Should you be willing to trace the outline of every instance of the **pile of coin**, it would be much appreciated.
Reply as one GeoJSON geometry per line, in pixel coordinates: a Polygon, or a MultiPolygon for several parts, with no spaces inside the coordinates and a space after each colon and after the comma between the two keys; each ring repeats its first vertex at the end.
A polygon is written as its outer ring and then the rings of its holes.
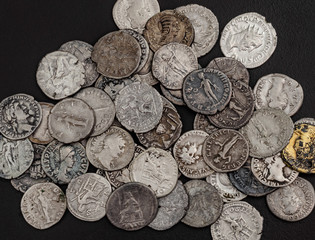
{"type": "Polygon", "coordinates": [[[224,57],[215,58],[203,69],[198,63],[198,58],[208,53],[218,40],[219,32],[218,20],[210,9],[194,4],[160,12],[157,0],[136,1],[117,0],[113,9],[114,21],[120,30],[106,34],[94,46],[78,40],[65,43],[58,50],[48,54],[40,61],[36,76],[37,83],[46,96],[59,102],[55,104],[35,101],[33,97],[26,94],[17,94],[6,98],[0,102],[0,177],[11,180],[12,185],[24,194],[21,201],[21,210],[24,218],[33,228],[46,229],[57,223],[68,209],[75,217],[84,221],[97,221],[106,216],[113,225],[124,230],[133,231],[148,226],[156,230],[167,230],[179,222],[198,228],[210,226],[212,239],[260,239],[262,232],[263,218],[255,208],[243,200],[247,195],[257,197],[266,196],[268,208],[278,217],[288,221],[298,221],[308,216],[314,208],[315,202],[314,188],[308,181],[298,176],[299,173],[315,173],[315,118],[305,118],[293,123],[290,117],[298,111],[303,101],[303,90],[299,83],[286,75],[277,73],[269,74],[259,79],[253,90],[249,85],[249,74],[247,68],[255,68],[266,62],[275,50],[277,43],[277,36],[274,28],[258,13],[245,13],[234,18],[226,25],[221,35],[220,44],[224,57]],[[196,113],[193,129],[182,134],[183,123],[175,105],[184,105],[196,113]],[[65,195],[58,185],[68,184],[65,195]],[[160,89],[151,86],[160,84],[160,89]]]}

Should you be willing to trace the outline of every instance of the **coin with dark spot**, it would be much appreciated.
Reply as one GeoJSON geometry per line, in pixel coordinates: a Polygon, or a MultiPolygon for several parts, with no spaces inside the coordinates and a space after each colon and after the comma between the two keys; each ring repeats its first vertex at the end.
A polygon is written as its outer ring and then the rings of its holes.
{"type": "Polygon", "coordinates": [[[193,126],[194,130],[201,130],[207,132],[209,134],[210,134],[215,131],[219,129],[217,128],[211,124],[207,116],[202,114],[197,113],[194,120],[193,126]]]}

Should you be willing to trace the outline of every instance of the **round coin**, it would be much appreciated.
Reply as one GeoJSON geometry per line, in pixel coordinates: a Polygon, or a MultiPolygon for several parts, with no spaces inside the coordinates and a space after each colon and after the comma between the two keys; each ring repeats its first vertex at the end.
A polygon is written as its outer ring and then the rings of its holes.
{"type": "Polygon", "coordinates": [[[200,130],[204,131],[209,134],[210,134],[215,131],[219,129],[217,128],[211,124],[207,116],[202,114],[197,113],[194,120],[193,126],[194,130],[200,130]]]}
{"type": "Polygon", "coordinates": [[[181,96],[182,97],[176,97],[174,94],[173,96],[174,92],[174,91],[169,90],[162,86],[164,85],[160,84],[160,88],[162,92],[165,97],[166,98],[171,102],[176,105],[178,105],[182,106],[186,105],[184,101],[183,100],[182,95],[182,91],[179,90],[179,92],[181,96]]]}
{"type": "Polygon", "coordinates": [[[301,123],[305,124],[309,124],[315,126],[315,119],[313,118],[304,118],[300,119],[294,123],[296,125],[301,123]]]}
{"type": "Polygon", "coordinates": [[[159,82],[152,74],[152,72],[151,71],[146,74],[141,74],[143,75],[138,74],[133,76],[138,79],[138,81],[146,83],[151,86],[158,84],[159,82]]]}

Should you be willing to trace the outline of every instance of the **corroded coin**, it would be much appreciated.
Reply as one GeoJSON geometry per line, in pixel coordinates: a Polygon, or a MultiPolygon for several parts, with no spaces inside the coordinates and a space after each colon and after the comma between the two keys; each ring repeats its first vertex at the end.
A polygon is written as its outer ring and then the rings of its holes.
{"type": "Polygon", "coordinates": [[[42,91],[51,99],[59,100],[69,96],[73,94],[78,91],[85,82],[85,70],[83,64],[79,61],[77,57],[70,53],[61,51],[56,51],[46,55],[41,61],[37,70],[36,76],[37,82],[42,91]]]}
{"type": "Polygon", "coordinates": [[[48,176],[56,183],[61,184],[65,184],[69,183],[72,179],[81,175],[87,172],[89,164],[84,148],[80,143],[64,144],[55,140],[47,146],[42,155],[41,162],[43,169],[48,176]]]}
{"type": "Polygon", "coordinates": [[[225,74],[217,70],[211,69],[200,69],[194,71],[187,75],[184,81],[183,88],[183,98],[188,107],[194,111],[200,113],[207,115],[214,114],[218,111],[222,111],[230,100],[232,92],[232,87],[230,81],[225,74]]]}
{"type": "Polygon", "coordinates": [[[222,211],[223,201],[217,190],[210,184],[204,181],[200,180],[192,180],[185,183],[185,187],[187,191],[189,198],[189,207],[185,216],[181,221],[186,224],[190,226],[198,228],[205,227],[209,225],[214,223],[219,217],[222,211]]]}
{"type": "Polygon", "coordinates": [[[139,76],[140,75],[144,75],[150,72],[151,72],[153,58],[154,54],[152,50],[150,48],[149,50],[149,56],[146,63],[143,68],[138,71],[139,76]]]}
{"type": "Polygon", "coordinates": [[[302,104],[304,96],[302,87],[298,82],[291,78],[283,74],[275,73],[264,76],[258,80],[254,88],[254,92],[256,99],[255,103],[256,109],[260,109],[266,107],[275,108],[280,109],[290,116],[294,115],[298,111],[302,104]]]}
{"type": "Polygon", "coordinates": [[[200,130],[204,131],[209,134],[210,134],[215,131],[219,129],[217,128],[211,124],[206,115],[201,114],[197,113],[194,120],[193,126],[194,130],[200,130]]]}
{"type": "Polygon", "coordinates": [[[166,10],[156,14],[148,20],[145,26],[145,29],[143,33],[150,46],[151,49],[155,52],[162,46],[172,42],[176,42],[184,44],[190,46],[193,41],[194,37],[194,29],[191,23],[188,18],[184,15],[174,10],[166,10]]]}
{"type": "Polygon", "coordinates": [[[134,75],[134,78],[138,79],[138,81],[142,82],[147,83],[147,84],[152,86],[158,84],[159,82],[152,74],[151,70],[150,72],[141,75],[139,74],[134,75]]]}
{"type": "Polygon", "coordinates": [[[110,196],[106,204],[107,217],[112,224],[117,227],[128,231],[132,231],[140,229],[148,225],[155,217],[157,212],[158,206],[158,202],[154,192],[150,188],[145,185],[141,183],[127,183],[115,190],[110,196]]]}
{"type": "Polygon", "coordinates": [[[280,188],[267,196],[267,204],[272,213],[278,217],[284,220],[292,222],[301,220],[307,217],[312,211],[315,205],[315,197],[314,188],[310,182],[302,178],[298,177],[293,183],[287,186],[280,188]]]}
{"type": "Polygon", "coordinates": [[[268,60],[273,53],[276,47],[277,43],[277,37],[276,32],[272,25],[266,22],[265,17],[257,13],[253,12],[249,12],[240,15],[232,19],[224,28],[221,35],[220,44],[221,49],[223,53],[226,57],[231,57],[236,59],[240,61],[247,68],[253,68],[257,67],[261,65],[268,60]]]}
{"type": "Polygon", "coordinates": [[[39,103],[31,96],[26,94],[16,94],[6,98],[1,101],[0,106],[0,132],[7,138],[14,140],[23,139],[31,135],[36,129],[39,125],[42,119],[42,110],[39,103]]]}
{"type": "Polygon", "coordinates": [[[74,179],[72,179],[67,188],[66,192],[67,202],[67,206],[69,210],[75,217],[84,221],[96,221],[104,217],[106,213],[106,209],[105,208],[107,199],[111,193],[111,187],[109,182],[103,177],[95,173],[86,173],[74,179]]]}
{"type": "Polygon", "coordinates": [[[140,46],[138,42],[134,37],[127,33],[123,31],[116,31],[107,34],[98,40],[94,47],[92,54],[92,59],[97,65],[97,71],[103,75],[110,78],[119,79],[124,78],[129,76],[136,71],[139,65],[141,57],[141,50],[140,46]]]}
{"type": "Polygon", "coordinates": [[[222,213],[220,217],[211,227],[211,234],[214,240],[224,239],[251,240],[257,240],[261,238],[263,227],[263,218],[257,210],[252,206],[246,202],[241,201],[226,203],[223,207],[222,213]]]}
{"type": "Polygon", "coordinates": [[[183,100],[182,96],[182,92],[181,90],[177,90],[172,91],[167,89],[161,84],[160,83],[160,88],[164,96],[171,102],[176,105],[178,105],[182,106],[186,105],[184,101],[183,100]],[[178,91],[178,92],[181,96],[182,97],[177,97],[174,95],[173,95],[175,91],[177,92],[178,91]]]}
{"type": "Polygon", "coordinates": [[[155,218],[148,226],[152,228],[159,231],[166,230],[170,228],[176,224],[183,218],[186,213],[188,206],[189,201],[187,192],[182,182],[179,179],[176,186],[171,193],[164,197],[158,199],[158,204],[159,206],[157,214],[155,218]]]}

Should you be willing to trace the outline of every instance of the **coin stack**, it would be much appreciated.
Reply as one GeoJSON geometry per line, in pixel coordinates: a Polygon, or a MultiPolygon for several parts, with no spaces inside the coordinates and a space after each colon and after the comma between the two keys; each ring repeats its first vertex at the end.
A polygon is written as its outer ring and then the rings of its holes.
{"type": "Polygon", "coordinates": [[[224,28],[221,35],[220,44],[224,57],[215,58],[203,69],[198,63],[198,58],[208,53],[217,42],[219,34],[219,23],[212,11],[200,5],[193,4],[162,12],[156,0],[139,1],[117,0],[113,8],[113,18],[119,30],[109,33],[102,37],[92,46],[85,42],[76,40],[65,43],[57,50],[44,56],[39,64],[36,75],[37,83],[45,95],[51,99],[59,101],[55,104],[37,101],[27,94],[17,94],[6,98],[0,102],[0,177],[11,180],[13,187],[24,193],[21,202],[21,212],[26,221],[36,229],[46,229],[57,223],[68,209],[73,216],[84,221],[97,221],[106,216],[114,226],[129,231],[135,231],[147,226],[159,231],[168,229],[181,222],[195,228],[210,227],[212,239],[260,239],[263,226],[263,218],[257,210],[243,199],[247,196],[261,197],[266,196],[268,207],[273,214],[286,221],[300,221],[311,213],[315,204],[315,195],[313,185],[298,175],[302,173],[315,173],[315,118],[304,118],[294,123],[290,117],[299,110],[303,101],[303,89],[298,82],[284,74],[276,73],[267,74],[258,80],[253,90],[249,85],[249,68],[255,68],[265,63],[277,48],[277,37],[275,29],[259,13],[251,12],[242,14],[232,19],[224,28]],[[183,123],[175,105],[182,105],[196,112],[193,129],[182,134],[183,123]],[[57,186],[67,184],[66,194],[57,186]]]}

